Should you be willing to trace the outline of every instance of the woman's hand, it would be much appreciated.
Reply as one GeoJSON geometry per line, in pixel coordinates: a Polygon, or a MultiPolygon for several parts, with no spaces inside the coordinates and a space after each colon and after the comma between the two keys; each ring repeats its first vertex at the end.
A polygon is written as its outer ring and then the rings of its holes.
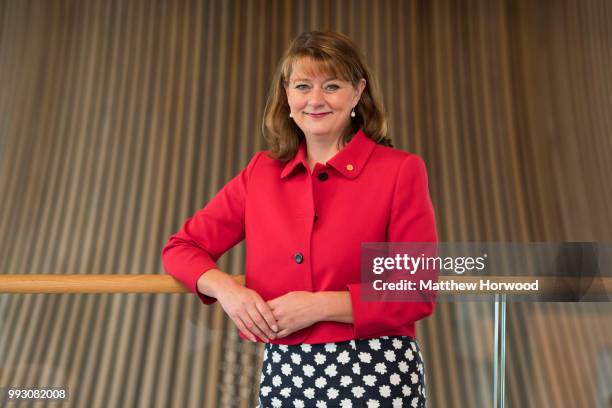
{"type": "Polygon", "coordinates": [[[269,306],[261,297],[258,293],[235,282],[227,286],[222,290],[217,298],[219,303],[241,332],[242,332],[254,342],[257,341],[255,335],[267,342],[277,337],[275,333],[278,329],[277,323],[269,306]]]}
{"type": "Polygon", "coordinates": [[[277,338],[281,338],[324,319],[321,313],[322,308],[317,293],[302,291],[294,291],[270,300],[267,303],[271,309],[274,317],[278,323],[279,330],[276,334],[277,338]]]}

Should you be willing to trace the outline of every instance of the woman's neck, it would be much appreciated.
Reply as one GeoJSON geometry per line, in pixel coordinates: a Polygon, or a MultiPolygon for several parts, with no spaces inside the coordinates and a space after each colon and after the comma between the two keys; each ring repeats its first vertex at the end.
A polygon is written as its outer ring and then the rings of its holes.
{"type": "Polygon", "coordinates": [[[324,164],[339,152],[338,143],[338,138],[316,138],[312,137],[310,138],[306,138],[307,161],[311,170],[313,170],[316,163],[320,163],[324,164]]]}

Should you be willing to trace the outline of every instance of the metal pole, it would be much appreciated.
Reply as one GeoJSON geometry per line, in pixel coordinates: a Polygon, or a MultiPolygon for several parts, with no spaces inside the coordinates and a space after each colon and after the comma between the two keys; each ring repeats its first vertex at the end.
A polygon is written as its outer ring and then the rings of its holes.
{"type": "Polygon", "coordinates": [[[501,295],[501,317],[500,328],[501,330],[500,335],[501,339],[500,358],[500,407],[504,408],[505,404],[505,371],[506,341],[506,295],[505,293],[501,295]]]}
{"type": "Polygon", "coordinates": [[[494,341],[493,354],[494,352],[493,361],[493,408],[498,408],[498,387],[499,355],[498,351],[499,347],[499,295],[495,293],[494,298],[494,341]]]}

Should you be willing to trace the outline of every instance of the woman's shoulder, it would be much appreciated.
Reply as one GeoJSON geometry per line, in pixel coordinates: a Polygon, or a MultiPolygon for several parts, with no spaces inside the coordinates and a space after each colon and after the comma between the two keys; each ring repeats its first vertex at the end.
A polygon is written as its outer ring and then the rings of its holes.
{"type": "Polygon", "coordinates": [[[251,161],[257,162],[258,164],[271,165],[277,165],[283,166],[286,162],[273,158],[270,150],[259,150],[252,156],[251,161]]]}
{"type": "Polygon", "coordinates": [[[397,148],[380,145],[377,145],[370,160],[376,163],[384,163],[388,167],[392,167],[397,168],[405,166],[417,166],[423,163],[423,159],[416,153],[410,151],[402,150],[397,148]]]}
{"type": "Polygon", "coordinates": [[[275,171],[280,172],[286,163],[280,160],[275,159],[271,157],[271,150],[259,150],[252,156],[247,166],[247,170],[249,173],[265,171],[275,171]]]}

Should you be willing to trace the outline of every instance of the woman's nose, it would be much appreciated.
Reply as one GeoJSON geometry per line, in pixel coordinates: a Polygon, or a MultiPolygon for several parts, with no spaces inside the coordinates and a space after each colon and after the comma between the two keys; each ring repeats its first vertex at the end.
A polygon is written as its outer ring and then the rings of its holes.
{"type": "Polygon", "coordinates": [[[309,104],[315,106],[316,106],[320,105],[324,103],[324,97],[323,93],[321,89],[317,87],[314,87],[310,93],[309,104]]]}

